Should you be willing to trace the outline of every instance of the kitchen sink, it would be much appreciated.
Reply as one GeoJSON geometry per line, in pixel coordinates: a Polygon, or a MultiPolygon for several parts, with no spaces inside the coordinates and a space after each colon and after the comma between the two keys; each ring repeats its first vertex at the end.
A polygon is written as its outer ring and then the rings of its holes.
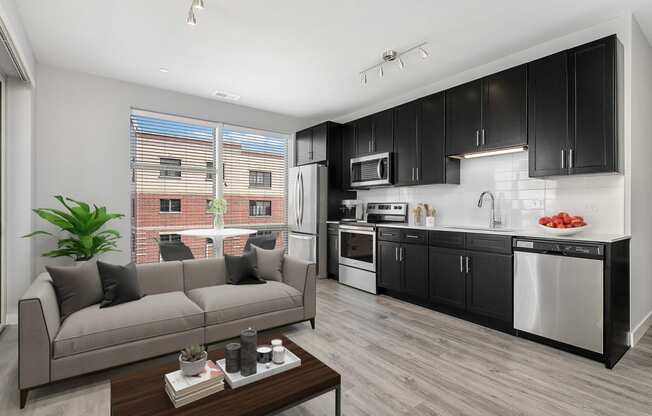
{"type": "Polygon", "coordinates": [[[501,227],[499,228],[495,228],[476,226],[443,226],[443,228],[451,229],[468,230],[483,231],[500,233],[503,232],[511,232],[516,231],[516,229],[510,228],[505,228],[501,227]]]}

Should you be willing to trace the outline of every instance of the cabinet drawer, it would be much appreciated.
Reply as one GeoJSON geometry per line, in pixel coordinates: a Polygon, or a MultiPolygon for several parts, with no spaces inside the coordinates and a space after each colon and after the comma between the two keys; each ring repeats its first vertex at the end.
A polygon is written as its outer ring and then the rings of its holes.
{"type": "Polygon", "coordinates": [[[423,244],[427,244],[427,231],[421,230],[405,229],[400,230],[401,234],[401,241],[406,243],[423,244]]]}
{"type": "Polygon", "coordinates": [[[512,254],[512,249],[511,244],[512,238],[511,236],[484,234],[474,234],[468,233],[466,236],[466,247],[468,250],[472,250],[489,252],[507,254],[512,254]]]}
{"type": "Polygon", "coordinates": [[[397,228],[378,228],[378,239],[382,241],[386,241],[401,242],[401,230],[397,228]]]}
{"type": "Polygon", "coordinates": [[[429,231],[429,245],[434,246],[450,248],[458,248],[463,249],[465,246],[465,234],[460,232],[438,231],[429,231]]]}

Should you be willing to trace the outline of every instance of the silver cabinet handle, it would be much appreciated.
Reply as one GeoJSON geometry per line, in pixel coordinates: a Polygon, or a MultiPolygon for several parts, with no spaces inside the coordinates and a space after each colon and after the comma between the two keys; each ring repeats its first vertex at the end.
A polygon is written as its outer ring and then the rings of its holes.
{"type": "Polygon", "coordinates": [[[481,141],[482,145],[485,145],[485,129],[482,129],[481,132],[482,132],[481,136],[482,140],[481,141]]]}
{"type": "Polygon", "coordinates": [[[409,238],[417,239],[420,238],[419,236],[415,235],[406,234],[406,237],[409,238]]]}
{"type": "Polygon", "coordinates": [[[571,168],[571,170],[574,166],[574,149],[570,148],[572,149],[569,149],[569,168],[571,168]]]}
{"type": "Polygon", "coordinates": [[[414,181],[414,168],[415,167],[411,168],[412,177],[412,181],[414,181]]]}
{"type": "Polygon", "coordinates": [[[399,261],[398,254],[398,247],[395,247],[395,261],[397,262],[399,261]]]}
{"type": "Polygon", "coordinates": [[[459,256],[460,262],[460,272],[463,273],[464,273],[463,262],[463,256],[461,255],[459,256]]]}
{"type": "Polygon", "coordinates": [[[480,135],[479,130],[476,130],[476,147],[479,147],[480,145],[480,135]]]}
{"type": "Polygon", "coordinates": [[[419,179],[419,169],[417,166],[416,171],[416,176],[415,174],[416,178],[417,182],[419,179]]]}
{"type": "Polygon", "coordinates": [[[404,260],[404,247],[400,247],[399,254],[400,252],[400,261],[403,262],[404,260]]]}
{"type": "Polygon", "coordinates": [[[466,273],[468,274],[470,270],[469,265],[469,256],[466,256],[466,273]]]}
{"type": "Polygon", "coordinates": [[[562,149],[561,152],[561,168],[564,169],[565,167],[565,149],[562,149]]]}

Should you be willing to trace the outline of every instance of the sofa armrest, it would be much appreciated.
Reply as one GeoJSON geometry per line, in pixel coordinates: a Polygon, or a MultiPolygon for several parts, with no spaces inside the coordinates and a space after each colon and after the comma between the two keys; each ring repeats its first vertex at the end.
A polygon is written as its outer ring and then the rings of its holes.
{"type": "Polygon", "coordinates": [[[19,343],[19,388],[24,389],[33,387],[50,382],[50,369],[51,347],[54,338],[59,331],[60,321],[60,311],[55,291],[48,273],[43,273],[34,281],[19,301],[18,307],[19,343]]]}
{"type": "Polygon", "coordinates": [[[303,294],[304,318],[309,319],[314,318],[316,313],[316,264],[295,257],[285,256],[283,266],[283,282],[293,287],[303,294]]]}

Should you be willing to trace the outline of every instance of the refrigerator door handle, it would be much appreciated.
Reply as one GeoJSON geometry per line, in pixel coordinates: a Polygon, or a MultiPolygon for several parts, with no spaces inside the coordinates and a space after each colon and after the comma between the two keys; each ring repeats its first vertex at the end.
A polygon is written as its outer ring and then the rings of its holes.
{"type": "Polygon", "coordinates": [[[300,170],[297,171],[297,172],[294,190],[294,201],[295,199],[294,207],[294,211],[295,223],[298,228],[299,224],[299,180],[300,170]]]}
{"type": "Polygon", "coordinates": [[[300,191],[301,196],[300,201],[301,199],[300,214],[300,222],[303,226],[304,202],[305,193],[304,186],[303,173],[301,173],[300,178],[300,185],[301,193],[300,191]]]}

